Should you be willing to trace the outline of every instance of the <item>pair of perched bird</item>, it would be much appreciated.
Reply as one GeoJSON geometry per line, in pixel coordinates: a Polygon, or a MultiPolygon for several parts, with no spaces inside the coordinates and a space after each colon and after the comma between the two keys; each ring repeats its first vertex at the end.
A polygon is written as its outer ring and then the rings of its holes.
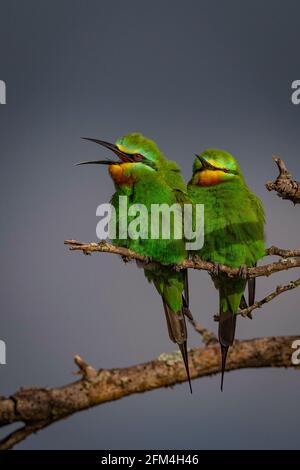
{"type": "MultiPolygon", "coordinates": [[[[117,161],[111,159],[81,162],[81,164],[98,164],[107,165],[116,190],[111,201],[116,210],[116,223],[120,223],[122,215],[119,211],[119,196],[126,196],[129,207],[134,204],[143,204],[150,211],[152,204],[182,205],[188,203],[204,205],[204,243],[202,249],[188,254],[184,238],[176,239],[173,235],[168,239],[160,237],[156,239],[139,237],[113,240],[114,245],[126,247],[159,263],[159,268],[150,263],[144,266],[144,272],[147,279],[153,283],[162,298],[170,339],[179,346],[183,359],[191,388],[188,360],[186,317],[192,317],[189,307],[187,270],[175,271],[174,266],[191,256],[198,255],[201,259],[215,263],[216,269],[211,276],[215,286],[219,292],[219,326],[218,331],[222,360],[222,387],[228,349],[234,342],[237,313],[240,307],[244,308],[247,304],[244,294],[247,283],[244,267],[252,267],[265,254],[264,233],[264,211],[260,199],[252,193],[246,183],[240,168],[234,157],[226,151],[215,149],[208,149],[195,157],[192,177],[187,186],[181,175],[179,166],[174,162],[166,159],[155,142],[137,133],[131,133],[117,140],[115,144],[96,139],[88,139],[110,150],[118,157],[117,161]],[[240,277],[231,278],[217,269],[220,264],[235,268],[240,268],[240,277]]],[[[255,280],[248,280],[249,305],[253,304],[255,293],[255,280]]]]}

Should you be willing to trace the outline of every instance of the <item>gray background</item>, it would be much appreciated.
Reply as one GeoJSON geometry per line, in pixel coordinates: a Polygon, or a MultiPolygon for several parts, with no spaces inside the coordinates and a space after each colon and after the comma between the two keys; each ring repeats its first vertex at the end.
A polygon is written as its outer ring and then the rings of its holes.
{"type": "MultiPolygon", "coordinates": [[[[278,174],[270,157],[275,153],[285,158],[292,172],[300,176],[299,143],[300,106],[290,104],[291,82],[299,78],[299,2],[295,1],[125,1],[6,1],[0,0],[0,78],[7,82],[7,104],[0,107],[1,319],[0,337],[7,342],[7,365],[0,367],[1,395],[13,393],[20,386],[58,386],[74,380],[72,357],[77,352],[97,367],[121,367],[148,360],[174,348],[168,340],[160,299],[135,266],[125,266],[117,257],[106,255],[87,257],[67,251],[62,242],[66,237],[95,241],[96,205],[109,200],[114,188],[104,168],[75,168],[74,162],[108,156],[101,149],[80,140],[81,135],[93,136],[113,141],[128,131],[139,131],[156,140],[166,155],[180,163],[185,178],[189,179],[194,152],[209,146],[225,148],[238,158],[249,184],[263,200],[266,209],[268,243],[286,247],[299,247],[299,208],[265,191],[264,183],[278,174]]],[[[54,448],[148,448],[299,448],[299,373],[292,370],[245,370],[226,374],[224,394],[219,391],[220,376],[193,381],[194,394],[190,397],[187,384],[128,398],[78,414],[31,437],[18,447],[23,449],[54,448]]],[[[299,333],[299,292],[295,291],[281,297],[255,314],[255,320],[239,319],[238,338],[299,333]]],[[[211,316],[217,309],[217,295],[206,273],[191,273],[192,312],[208,327],[217,328],[211,316]]],[[[258,297],[262,296],[279,283],[297,276],[291,272],[259,280],[258,297]]],[[[199,345],[199,338],[191,331],[190,346],[199,345]]]]}

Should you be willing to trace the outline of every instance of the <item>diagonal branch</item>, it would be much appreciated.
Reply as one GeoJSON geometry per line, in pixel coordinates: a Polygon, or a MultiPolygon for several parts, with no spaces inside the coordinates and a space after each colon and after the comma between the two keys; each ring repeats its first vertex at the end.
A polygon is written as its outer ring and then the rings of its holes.
{"type": "Polygon", "coordinates": [[[299,277],[296,281],[291,281],[287,284],[282,286],[277,286],[277,287],[275,291],[269,294],[261,300],[256,302],[251,306],[247,308],[243,309],[238,312],[238,314],[243,316],[245,317],[251,315],[252,311],[258,308],[260,308],[265,304],[271,301],[279,295],[285,292],[295,289],[295,288],[300,286],[300,279],[299,277]]]}
{"type": "Polygon", "coordinates": [[[282,199],[286,199],[290,200],[295,204],[300,203],[300,182],[294,180],[292,176],[287,169],[285,164],[283,160],[278,157],[274,156],[273,158],[279,170],[279,175],[275,181],[266,183],[266,187],[268,191],[276,191],[278,196],[282,198],[282,199]]]}
{"type": "MultiPolygon", "coordinates": [[[[82,376],[80,380],[59,388],[36,388],[22,389],[9,398],[0,398],[0,427],[17,422],[24,422],[25,426],[11,434],[0,442],[0,450],[8,449],[35,432],[80,411],[134,394],[141,393],[181,383],[187,380],[185,370],[179,352],[162,354],[155,360],[125,368],[101,370],[97,371],[76,355],[75,362],[79,366],[82,376]],[[92,374],[87,374],[88,369],[92,374]]],[[[279,367],[294,367],[291,361],[292,350],[291,345],[299,336],[283,336],[281,337],[269,337],[235,342],[235,346],[230,351],[228,355],[227,366],[228,371],[247,368],[279,367]]],[[[220,372],[220,357],[219,346],[214,344],[201,348],[196,348],[189,351],[190,374],[192,379],[214,375],[220,372]]]]}
{"type": "MultiPolygon", "coordinates": [[[[300,267],[300,250],[283,250],[274,246],[266,251],[266,255],[278,255],[283,257],[279,261],[260,266],[246,269],[246,273],[248,278],[263,276],[268,276],[274,273],[294,268],[300,267]]],[[[85,254],[88,255],[94,252],[102,252],[120,255],[127,260],[136,260],[141,264],[148,265],[150,259],[127,248],[115,246],[105,241],[101,241],[98,243],[87,243],[74,240],[65,240],[64,244],[68,245],[71,251],[81,251],[85,254]]],[[[216,268],[220,272],[226,273],[230,277],[236,277],[240,276],[240,268],[233,268],[223,265],[216,266],[216,264],[202,260],[197,255],[192,259],[184,260],[183,262],[174,266],[176,270],[188,269],[205,270],[212,274],[216,272],[216,268]]],[[[151,261],[151,265],[160,266],[157,262],[151,261]]]]}
{"type": "Polygon", "coordinates": [[[270,256],[276,255],[281,257],[284,258],[296,257],[300,257],[300,250],[295,249],[295,250],[286,249],[282,249],[275,246],[272,246],[266,250],[266,254],[270,256]]]}
{"type": "Polygon", "coordinates": [[[13,432],[0,441],[0,450],[9,450],[32,434],[36,433],[40,430],[50,425],[46,420],[42,422],[38,422],[33,424],[27,424],[13,432]]]}
{"type": "Polygon", "coordinates": [[[188,318],[189,323],[193,326],[194,330],[202,336],[202,340],[205,345],[217,344],[218,343],[218,339],[216,335],[212,332],[207,329],[201,324],[196,321],[191,317],[192,318],[188,318]]]}

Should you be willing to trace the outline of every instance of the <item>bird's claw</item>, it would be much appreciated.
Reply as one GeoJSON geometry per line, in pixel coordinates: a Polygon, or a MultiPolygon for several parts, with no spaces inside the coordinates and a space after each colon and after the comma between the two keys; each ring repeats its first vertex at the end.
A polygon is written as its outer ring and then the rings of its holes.
{"type": "Polygon", "coordinates": [[[179,264],[174,264],[170,265],[170,266],[172,270],[172,271],[176,272],[180,272],[181,269],[180,268],[178,265],[179,264]]]}
{"type": "Polygon", "coordinates": [[[145,256],[144,259],[144,264],[148,265],[152,263],[153,259],[152,261],[152,257],[148,256],[145,256]]]}
{"type": "Polygon", "coordinates": [[[213,266],[213,268],[211,272],[211,275],[215,277],[218,277],[220,274],[220,263],[215,263],[213,266]]]}
{"type": "Polygon", "coordinates": [[[248,267],[246,265],[242,265],[239,269],[239,271],[238,275],[241,279],[246,280],[248,276],[248,267]]]}
{"type": "Polygon", "coordinates": [[[199,262],[200,258],[198,255],[192,255],[191,258],[191,260],[195,263],[199,262]]]}

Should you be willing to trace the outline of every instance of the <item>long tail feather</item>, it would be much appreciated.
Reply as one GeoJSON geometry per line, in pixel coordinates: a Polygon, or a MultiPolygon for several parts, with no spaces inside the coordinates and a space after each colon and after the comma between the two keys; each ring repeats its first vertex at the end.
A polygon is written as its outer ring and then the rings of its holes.
{"type": "Polygon", "coordinates": [[[184,315],[191,321],[193,321],[194,320],[191,312],[189,308],[189,293],[188,274],[188,270],[185,270],[184,273],[184,291],[182,296],[183,310],[184,315]]]}
{"type": "MultiPolygon", "coordinates": [[[[219,328],[219,340],[221,348],[222,363],[221,372],[221,391],[223,391],[224,376],[226,365],[227,355],[229,348],[233,343],[235,337],[236,321],[236,315],[229,311],[225,313],[220,311],[219,328]]],[[[244,309],[248,307],[244,294],[241,299],[239,308],[244,309]]]]}
{"type": "MultiPolygon", "coordinates": [[[[248,300],[249,306],[252,306],[254,304],[255,300],[256,282],[256,278],[250,278],[248,281],[248,300]]],[[[257,266],[257,262],[253,265],[256,267],[257,266]]]]}
{"type": "Polygon", "coordinates": [[[184,296],[186,304],[186,305],[189,309],[189,290],[188,273],[188,269],[184,270],[184,296]]]}
{"type": "Polygon", "coordinates": [[[222,362],[221,381],[221,391],[223,391],[224,374],[225,372],[226,363],[227,355],[229,347],[230,346],[226,347],[225,348],[222,344],[221,346],[221,350],[222,362]]]}
{"type": "Polygon", "coordinates": [[[218,332],[221,349],[222,361],[222,366],[221,375],[222,373],[221,382],[221,391],[223,391],[224,371],[225,373],[227,355],[229,347],[233,344],[234,339],[235,335],[236,323],[236,315],[230,311],[224,312],[220,310],[219,327],[218,332]]]}
{"type": "Polygon", "coordinates": [[[178,345],[181,352],[182,356],[184,362],[189,384],[190,392],[192,395],[192,388],[190,375],[189,371],[188,358],[187,343],[186,341],[183,343],[178,345]]]}
{"type": "Polygon", "coordinates": [[[232,345],[234,340],[236,324],[236,314],[232,313],[231,311],[223,312],[221,310],[220,314],[219,323],[219,340],[222,345],[226,347],[228,346],[228,347],[232,345]]]}
{"type": "Polygon", "coordinates": [[[185,306],[181,312],[176,313],[172,311],[164,300],[162,298],[166,318],[169,336],[172,342],[176,343],[180,350],[183,360],[188,378],[190,390],[192,394],[192,389],[189,368],[188,362],[187,341],[187,331],[185,317],[186,312],[184,313],[185,306]]]}
{"type": "Polygon", "coordinates": [[[248,308],[248,305],[244,295],[243,295],[241,299],[239,307],[240,309],[244,309],[248,308]]]}

